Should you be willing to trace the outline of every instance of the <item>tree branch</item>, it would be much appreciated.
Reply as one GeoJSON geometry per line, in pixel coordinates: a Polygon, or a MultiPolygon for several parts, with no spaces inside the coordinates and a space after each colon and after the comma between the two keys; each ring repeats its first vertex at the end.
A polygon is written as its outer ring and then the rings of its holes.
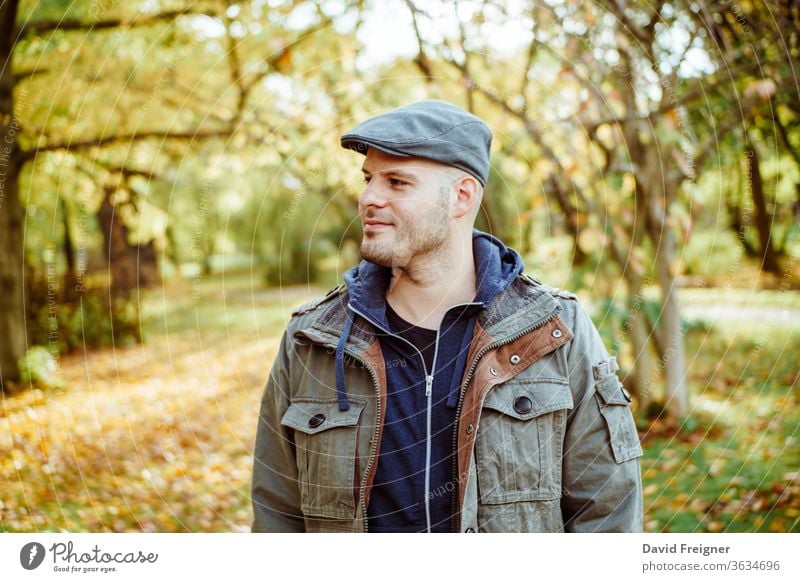
{"type": "Polygon", "coordinates": [[[68,151],[73,152],[102,146],[143,141],[149,139],[174,140],[192,141],[216,137],[224,137],[232,135],[234,127],[218,130],[187,132],[165,132],[151,131],[117,135],[72,142],[48,144],[19,152],[22,163],[29,161],[39,154],[52,151],[68,151]]]}
{"type": "Polygon", "coordinates": [[[413,28],[416,36],[418,47],[418,53],[414,61],[427,80],[429,80],[433,77],[430,65],[430,62],[424,50],[424,45],[417,18],[417,14],[423,14],[421,10],[419,10],[411,0],[404,0],[411,14],[413,28]]]}
{"type": "Polygon", "coordinates": [[[596,121],[586,125],[587,129],[593,131],[599,126],[607,124],[623,124],[633,122],[652,121],[659,115],[671,109],[677,108],[686,105],[699,98],[707,99],[709,93],[721,87],[730,85],[730,79],[748,73],[761,69],[763,65],[757,62],[752,62],[736,71],[728,71],[725,78],[713,80],[709,83],[699,83],[696,88],[688,92],[679,99],[663,103],[657,108],[651,111],[645,116],[612,117],[596,121]]]}
{"type": "Polygon", "coordinates": [[[199,10],[189,7],[181,10],[167,11],[145,15],[137,18],[127,19],[119,18],[115,19],[99,20],[95,22],[86,22],[78,19],[46,20],[27,22],[16,28],[15,37],[18,40],[30,34],[41,34],[56,31],[90,31],[122,27],[129,28],[149,25],[165,21],[174,20],[183,16],[203,15],[213,17],[218,16],[215,12],[208,10],[199,10]]]}
{"type": "MultiPolygon", "coordinates": [[[[654,71],[658,71],[658,62],[653,52],[654,30],[648,26],[641,28],[629,18],[625,12],[625,8],[618,3],[618,0],[601,0],[599,4],[616,17],[625,30],[639,43],[641,49],[652,66],[654,71]]],[[[658,18],[654,15],[653,20],[658,18]]]]}
{"type": "Polygon", "coordinates": [[[788,150],[799,167],[800,165],[800,152],[791,144],[786,126],[780,119],[778,112],[776,111],[773,117],[775,125],[778,129],[782,139],[788,150]]]}

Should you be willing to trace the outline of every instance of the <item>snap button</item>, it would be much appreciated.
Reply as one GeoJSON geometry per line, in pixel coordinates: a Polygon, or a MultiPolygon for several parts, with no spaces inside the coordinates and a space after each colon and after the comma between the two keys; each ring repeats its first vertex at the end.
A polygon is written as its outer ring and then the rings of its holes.
{"type": "Polygon", "coordinates": [[[498,375],[498,373],[496,369],[492,367],[489,371],[490,371],[491,375],[496,376],[498,375]]]}
{"type": "Polygon", "coordinates": [[[467,527],[464,531],[464,533],[475,533],[475,532],[474,528],[470,527],[467,527]]]}
{"type": "Polygon", "coordinates": [[[311,428],[316,428],[320,426],[326,419],[325,414],[319,413],[310,418],[307,425],[311,428]]]}
{"type": "Polygon", "coordinates": [[[520,396],[515,400],[513,405],[516,412],[520,414],[525,414],[529,413],[532,409],[532,401],[526,396],[520,396]]]}
{"type": "Polygon", "coordinates": [[[473,424],[469,424],[466,428],[466,432],[467,434],[471,434],[472,433],[474,429],[474,425],[473,424]]]}
{"type": "Polygon", "coordinates": [[[519,363],[521,359],[518,355],[515,354],[510,357],[510,362],[515,365],[519,363]]]}
{"type": "Polygon", "coordinates": [[[551,333],[552,336],[556,338],[558,338],[562,336],[562,333],[560,329],[554,329],[551,333]]]}

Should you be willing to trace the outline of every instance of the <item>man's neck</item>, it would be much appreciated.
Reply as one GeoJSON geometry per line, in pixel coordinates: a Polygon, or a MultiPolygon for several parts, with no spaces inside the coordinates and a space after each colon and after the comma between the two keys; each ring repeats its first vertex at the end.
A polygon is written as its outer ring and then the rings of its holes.
{"type": "Polygon", "coordinates": [[[455,305],[472,302],[476,293],[476,275],[471,236],[468,240],[461,240],[451,248],[437,252],[436,255],[421,257],[406,267],[392,269],[392,279],[386,294],[386,299],[398,315],[409,322],[420,327],[431,329],[438,329],[447,310],[455,305]]]}

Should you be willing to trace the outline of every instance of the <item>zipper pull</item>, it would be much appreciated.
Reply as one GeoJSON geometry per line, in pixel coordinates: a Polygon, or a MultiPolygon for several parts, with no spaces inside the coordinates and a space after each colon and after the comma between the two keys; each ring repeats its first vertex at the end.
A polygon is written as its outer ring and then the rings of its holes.
{"type": "Polygon", "coordinates": [[[432,393],[433,376],[431,375],[427,375],[426,378],[426,397],[431,395],[432,393]]]}

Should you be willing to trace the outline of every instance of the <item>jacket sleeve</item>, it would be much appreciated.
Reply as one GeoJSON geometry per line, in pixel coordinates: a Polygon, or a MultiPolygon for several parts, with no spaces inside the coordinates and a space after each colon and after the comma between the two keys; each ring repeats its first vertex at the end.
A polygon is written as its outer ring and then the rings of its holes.
{"type": "Polygon", "coordinates": [[[642,487],[639,460],[642,450],[629,405],[630,401],[616,374],[617,367],[615,358],[610,357],[595,326],[587,314],[576,301],[570,300],[575,316],[572,328],[574,334],[567,357],[574,406],[568,417],[563,450],[563,488],[561,506],[566,532],[641,532],[643,525],[642,487]]]}
{"type": "Polygon", "coordinates": [[[252,532],[304,532],[304,521],[300,507],[300,494],[295,449],[291,430],[281,425],[282,417],[289,405],[290,358],[291,341],[288,330],[283,336],[261,400],[254,452],[254,463],[251,492],[254,516],[252,532]]]}

